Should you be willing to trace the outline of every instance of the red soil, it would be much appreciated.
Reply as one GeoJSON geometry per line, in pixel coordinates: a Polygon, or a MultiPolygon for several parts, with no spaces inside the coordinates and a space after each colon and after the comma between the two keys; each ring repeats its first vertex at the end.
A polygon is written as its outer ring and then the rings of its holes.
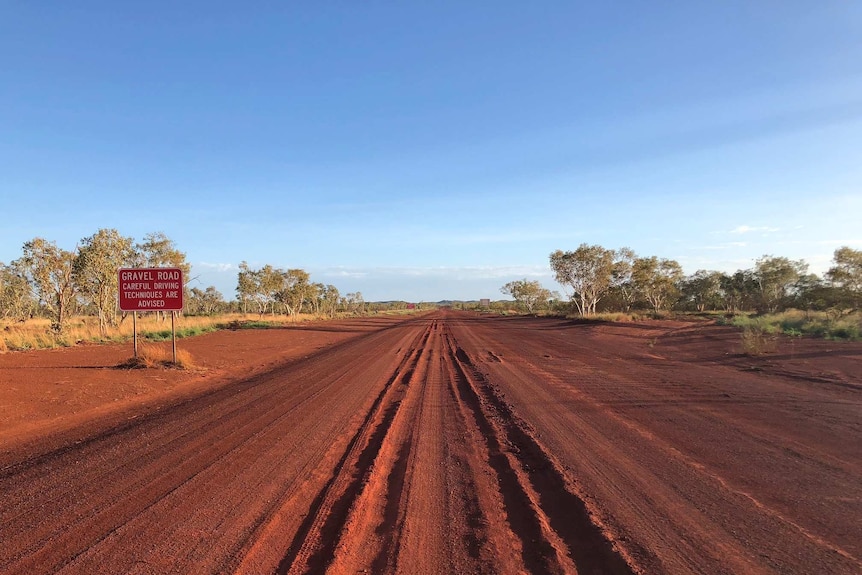
{"type": "Polygon", "coordinates": [[[201,371],[114,369],[131,354],[128,345],[0,355],[0,542],[0,573],[690,573],[859,573],[862,560],[862,345],[801,339],[781,341],[775,353],[753,359],[741,354],[739,334],[731,329],[690,323],[582,324],[565,320],[487,317],[443,311],[409,319],[364,319],[279,330],[223,332],[182,341],[201,371]]]}

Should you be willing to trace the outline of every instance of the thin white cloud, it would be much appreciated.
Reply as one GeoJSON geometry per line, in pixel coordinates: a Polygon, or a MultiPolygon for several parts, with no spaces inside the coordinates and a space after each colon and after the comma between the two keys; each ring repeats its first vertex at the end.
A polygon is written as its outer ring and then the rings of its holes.
{"type": "Polygon", "coordinates": [[[328,270],[321,273],[326,277],[349,278],[362,278],[368,276],[368,272],[364,271],[351,270],[343,269],[339,269],[335,270],[328,270]]]}
{"type": "Polygon", "coordinates": [[[747,242],[737,241],[739,242],[726,242],[721,244],[700,246],[694,248],[690,248],[690,250],[706,250],[710,251],[723,250],[737,248],[742,248],[748,246],[747,242]]]}
{"type": "Polygon", "coordinates": [[[459,280],[474,279],[493,279],[522,277],[533,278],[550,278],[552,275],[548,267],[543,266],[438,266],[436,267],[386,267],[364,268],[331,268],[311,271],[313,275],[319,274],[326,277],[406,277],[451,278],[459,280]]]}
{"type": "Polygon", "coordinates": [[[228,272],[233,270],[238,269],[234,264],[228,263],[219,263],[199,262],[194,266],[207,270],[211,270],[219,272],[228,272]]]}
{"type": "Polygon", "coordinates": [[[745,225],[741,225],[729,231],[732,234],[743,234],[755,232],[774,233],[780,231],[780,228],[766,226],[762,226],[756,227],[745,225]]]}
{"type": "Polygon", "coordinates": [[[842,246],[847,246],[862,245],[862,239],[843,239],[841,240],[821,240],[814,242],[818,245],[829,246],[835,246],[836,249],[842,246]]]}

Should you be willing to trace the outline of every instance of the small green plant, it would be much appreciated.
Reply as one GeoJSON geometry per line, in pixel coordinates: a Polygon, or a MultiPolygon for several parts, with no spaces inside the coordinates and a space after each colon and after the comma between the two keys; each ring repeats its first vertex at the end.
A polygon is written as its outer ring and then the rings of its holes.
{"type": "Polygon", "coordinates": [[[809,336],[837,340],[849,340],[854,341],[862,339],[862,315],[859,311],[853,314],[839,315],[829,312],[805,312],[797,310],[789,310],[781,313],[758,316],[740,314],[717,322],[723,325],[732,325],[746,330],[754,327],[769,334],[775,334],[782,333],[792,337],[809,336]]]}
{"type": "Polygon", "coordinates": [[[280,327],[281,325],[280,323],[264,321],[248,321],[240,324],[240,329],[270,329],[280,327]]]}
{"type": "MultiPolygon", "coordinates": [[[[177,339],[192,337],[215,331],[219,328],[215,326],[191,326],[175,330],[177,339]]],[[[140,335],[149,341],[158,342],[171,340],[172,336],[172,332],[169,328],[163,330],[146,332],[140,335]]]]}

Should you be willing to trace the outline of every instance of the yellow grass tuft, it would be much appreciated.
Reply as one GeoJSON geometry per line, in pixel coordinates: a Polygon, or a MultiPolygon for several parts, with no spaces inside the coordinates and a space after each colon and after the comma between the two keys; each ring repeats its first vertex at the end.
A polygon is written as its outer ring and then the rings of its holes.
{"type": "MultiPolygon", "coordinates": [[[[128,341],[132,339],[133,329],[132,314],[117,317],[117,326],[109,327],[106,333],[100,333],[98,318],[90,316],[77,316],[70,319],[62,332],[58,334],[51,330],[51,321],[44,318],[34,318],[23,322],[0,320],[0,351],[11,351],[30,350],[73,346],[82,342],[97,343],[128,341]]],[[[191,316],[177,315],[175,325],[178,337],[194,335],[233,325],[240,327],[247,323],[264,323],[276,326],[329,318],[306,313],[295,316],[264,314],[266,315],[233,313],[214,316],[191,316]]],[[[150,333],[170,332],[171,320],[170,315],[158,316],[154,313],[143,313],[138,316],[137,327],[139,336],[150,333]]]]}
{"type": "Polygon", "coordinates": [[[191,355],[187,350],[181,349],[177,349],[176,362],[173,361],[173,355],[171,347],[167,346],[150,344],[140,344],[138,351],[138,356],[128,359],[118,367],[132,369],[143,369],[162,368],[166,367],[187,370],[194,369],[196,366],[191,355]]]}
{"type": "Polygon", "coordinates": [[[759,324],[752,324],[743,328],[741,335],[742,349],[745,354],[751,356],[758,356],[775,352],[777,348],[777,341],[776,336],[759,324]]]}

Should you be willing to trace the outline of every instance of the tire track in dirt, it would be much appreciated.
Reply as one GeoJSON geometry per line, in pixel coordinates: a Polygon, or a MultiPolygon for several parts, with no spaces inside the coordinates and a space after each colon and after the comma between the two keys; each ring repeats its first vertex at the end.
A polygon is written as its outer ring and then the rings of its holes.
{"type": "Polygon", "coordinates": [[[0,471],[0,573],[39,574],[157,573],[340,574],[357,573],[537,574],[750,573],[857,572],[859,564],[852,539],[859,489],[847,483],[859,475],[858,461],[828,440],[829,429],[859,434],[849,413],[859,400],[843,387],[835,397],[823,387],[807,397],[803,388],[794,388],[796,404],[814,397],[811,412],[787,403],[749,424],[744,418],[784,388],[779,381],[745,375],[744,387],[712,365],[684,364],[638,350],[636,337],[618,340],[607,332],[569,342],[554,322],[531,319],[487,320],[443,310],[420,317],[391,323],[321,353],[145,415],[82,442],[11,463],[0,471]],[[785,512],[739,478],[749,478],[725,453],[756,455],[763,479],[782,485],[784,469],[828,491],[822,500],[798,499],[803,512],[785,512]],[[795,428],[796,422],[823,412],[833,417],[812,432],[795,428]],[[727,388],[760,402],[751,406],[720,403],[727,388]],[[821,527],[817,521],[834,519],[838,528],[821,527]],[[832,517],[841,504],[849,511],[832,517]]]}
{"type": "Polygon", "coordinates": [[[331,557],[340,531],[343,526],[350,508],[360,491],[383,444],[392,421],[398,410],[406,385],[415,369],[432,328],[428,328],[409,349],[404,359],[389,379],[372,406],[365,419],[335,468],[335,473],[315,498],[291,545],[281,560],[276,571],[279,575],[286,574],[321,572],[331,557]]]}
{"type": "Polygon", "coordinates": [[[441,323],[436,320],[432,327],[431,335],[411,389],[404,414],[390,439],[393,446],[400,445],[392,470],[404,469],[403,480],[390,482],[387,486],[386,499],[390,513],[388,521],[383,521],[375,530],[381,534],[394,530],[388,541],[389,545],[381,545],[370,568],[379,572],[410,573],[426,570],[430,572],[453,572],[453,558],[456,553],[449,547],[446,530],[438,527],[445,525],[446,510],[450,507],[449,495],[445,487],[448,471],[443,443],[446,439],[442,421],[442,412],[445,408],[440,397],[441,385],[439,356],[441,323]]]}
{"type": "MultiPolygon", "coordinates": [[[[720,397],[729,388],[737,394],[766,397],[781,384],[701,364],[680,365],[670,359],[644,364],[627,355],[644,352],[632,342],[604,338],[580,337],[594,329],[591,325],[558,332],[555,321],[472,320],[464,316],[453,322],[453,328],[472,358],[478,358],[498,397],[512,407],[512,414],[531,422],[526,429],[541,439],[541,445],[560,462],[594,515],[639,567],[651,573],[673,572],[758,573],[858,572],[860,562],[846,549],[857,489],[847,479],[860,476],[846,454],[842,465],[821,465],[819,460],[839,451],[835,438],[825,453],[784,449],[806,431],[781,417],[782,406],[763,407],[752,425],[728,409],[697,402],[687,409],[691,397],[720,397]],[[848,497],[843,514],[844,529],[818,529],[833,536],[809,534],[792,519],[801,513],[793,509],[788,516],[763,503],[747,492],[731,485],[752,470],[767,477],[778,474],[771,484],[810,477],[830,493],[848,497]],[[710,455],[725,450],[737,454],[735,460],[726,460],[719,476],[710,455]],[[635,409],[645,400],[658,404],[647,411],[635,409]],[[737,387],[738,378],[746,377],[747,388],[737,387]],[[768,423],[769,434],[759,428],[768,423]]],[[[836,517],[798,491],[794,502],[815,519],[833,521],[836,517]]],[[[826,390],[818,389],[811,393],[825,410],[849,422],[843,412],[852,402],[821,402],[826,390]]],[[[793,393],[807,400],[801,389],[793,393]]],[[[816,438],[825,440],[818,428],[816,438]]]]}
{"type": "MultiPolygon", "coordinates": [[[[91,452],[77,453],[68,482],[102,486],[99,499],[77,500],[70,506],[68,484],[57,482],[44,491],[48,496],[33,502],[41,508],[52,507],[69,511],[50,522],[42,521],[36,530],[31,529],[30,547],[18,550],[17,557],[30,556],[23,568],[50,565],[57,567],[63,563],[53,563],[57,550],[71,547],[83,540],[90,540],[91,547],[127,522],[202,473],[206,468],[216,464],[245,441],[248,430],[259,428],[262,421],[267,421],[279,408],[273,407],[248,420],[240,417],[249,410],[249,405],[243,404],[227,411],[218,419],[205,419],[188,426],[178,435],[165,439],[171,432],[167,429],[144,435],[146,442],[156,444],[163,453],[158,466],[149,465],[153,453],[144,450],[121,466],[121,473],[127,474],[131,481],[113,481],[118,469],[102,466],[94,468],[79,463],[98,456],[91,452]],[[187,444],[197,436],[210,434],[226,420],[236,422],[227,435],[220,435],[218,443],[189,450],[187,444]],[[131,492],[135,494],[134,500],[125,496],[131,492]]],[[[39,515],[31,506],[22,506],[17,514],[6,519],[9,530],[25,531],[24,521],[30,521],[39,515]]],[[[322,394],[323,388],[307,395],[294,408],[278,415],[271,424],[275,425],[322,394]]],[[[70,562],[79,555],[75,555],[62,561],[70,562]]],[[[15,552],[8,546],[6,552],[15,552]]]]}
{"type": "Polygon", "coordinates": [[[0,572],[19,573],[91,573],[139,569],[160,571],[174,569],[187,557],[194,571],[225,572],[237,560],[236,550],[254,546],[247,543],[269,522],[273,511],[303,495],[326,453],[341,444],[335,435],[368,407],[362,407],[391,356],[373,350],[401,348],[400,340],[413,335],[418,324],[405,322],[402,329],[391,332],[383,330],[361,337],[335,351],[241,383],[229,389],[190,400],[108,432],[89,441],[10,466],[0,476],[5,501],[0,513],[0,572]],[[262,492],[250,494],[243,486],[260,485],[262,492]],[[115,568],[106,567],[106,557],[110,557],[115,568]],[[228,482],[239,488],[223,489],[228,482]]]}
{"type": "Polygon", "coordinates": [[[425,348],[436,327],[431,323],[423,349],[416,354],[413,369],[403,381],[397,409],[366,484],[354,502],[339,538],[336,551],[327,571],[337,573],[361,572],[363,569],[378,573],[390,572],[394,570],[400,544],[401,527],[404,520],[404,509],[402,495],[414,471],[411,458],[414,428],[420,406],[417,398],[421,398],[426,380],[428,353],[425,348]]]}
{"type": "Polygon", "coordinates": [[[564,474],[552,458],[531,435],[472,362],[469,357],[453,338],[450,350],[457,371],[459,391],[463,399],[472,409],[481,423],[491,456],[501,453],[500,444],[506,444],[508,457],[501,459],[495,466],[501,478],[505,477],[511,491],[521,492],[521,501],[531,503],[530,509],[515,509],[517,503],[511,502],[514,517],[520,517],[521,538],[528,553],[525,561],[532,572],[570,572],[568,561],[570,557],[578,572],[629,575],[635,572],[592,519],[583,501],[568,488],[564,474]],[[536,546],[536,526],[546,531],[543,535],[546,545],[536,546]],[[538,550],[542,556],[542,561],[533,555],[538,550]]]}
{"type": "Polygon", "coordinates": [[[475,446],[482,445],[478,430],[469,429],[458,407],[452,386],[453,372],[446,354],[442,322],[434,322],[427,342],[370,477],[356,501],[341,534],[335,556],[327,573],[452,573],[487,574],[525,572],[517,555],[511,552],[513,542],[517,543],[501,515],[502,503],[494,504],[499,498],[498,487],[492,480],[486,462],[475,446]],[[493,503],[483,507],[480,497],[493,503]]]}
{"type": "MultiPolygon", "coordinates": [[[[280,571],[284,573],[455,573],[594,573],[629,574],[634,573],[588,517],[581,502],[566,488],[561,475],[538,445],[516,425],[504,422],[511,415],[488,396],[487,383],[477,378],[475,369],[451,337],[445,321],[433,322],[420,354],[415,355],[415,368],[405,382],[406,389],[391,419],[376,425],[387,429],[372,462],[350,481],[359,488],[342,490],[352,498],[351,509],[338,530],[325,528],[326,506],[322,504],[310,522],[317,525],[302,536],[312,542],[321,561],[309,561],[309,554],[288,553],[280,571]],[[335,548],[331,563],[323,563],[329,549],[335,548]]],[[[339,498],[335,491],[327,496],[339,498]]]]}

